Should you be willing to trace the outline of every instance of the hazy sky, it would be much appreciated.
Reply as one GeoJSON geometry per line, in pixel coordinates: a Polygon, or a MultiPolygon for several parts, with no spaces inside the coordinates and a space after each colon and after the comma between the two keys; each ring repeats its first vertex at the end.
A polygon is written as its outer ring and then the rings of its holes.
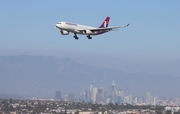
{"type": "MultiPolygon", "coordinates": [[[[130,0],[102,1],[93,0],[89,1],[79,0],[55,0],[51,1],[39,0],[28,1],[20,0],[16,1],[2,0],[0,3],[0,45],[0,55],[45,55],[75,58],[84,62],[94,62],[100,64],[96,61],[99,61],[106,66],[117,63],[116,61],[123,61],[125,65],[126,61],[134,62],[149,61],[149,62],[156,61],[175,61],[180,59],[180,0],[151,0],[147,1],[139,0],[134,1],[130,0]],[[77,23],[92,26],[99,27],[106,17],[110,15],[111,19],[109,25],[110,26],[124,25],[130,23],[129,27],[97,36],[93,36],[93,40],[89,40],[86,36],[79,35],[80,40],[74,40],[72,33],[67,36],[64,36],[60,34],[58,29],[55,29],[55,24],[60,21],[65,21],[77,23]]],[[[114,66],[118,67],[117,64],[114,66]]]]}

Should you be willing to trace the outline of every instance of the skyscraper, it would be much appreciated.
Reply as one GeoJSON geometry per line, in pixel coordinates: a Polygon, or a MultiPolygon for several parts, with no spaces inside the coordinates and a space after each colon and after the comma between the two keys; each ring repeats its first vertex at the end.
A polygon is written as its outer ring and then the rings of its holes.
{"type": "Polygon", "coordinates": [[[79,96],[79,100],[82,101],[84,100],[84,97],[83,93],[85,92],[80,92],[79,96]]]}
{"type": "Polygon", "coordinates": [[[89,101],[92,101],[93,99],[93,93],[94,83],[95,82],[91,83],[89,91],[89,101]]]}
{"type": "Polygon", "coordinates": [[[103,100],[100,99],[102,98],[101,95],[103,94],[99,93],[96,93],[96,102],[99,103],[103,100]]]}
{"type": "Polygon", "coordinates": [[[151,96],[149,92],[147,92],[146,95],[146,104],[150,104],[151,102],[151,96]]]}
{"type": "Polygon", "coordinates": [[[60,101],[61,97],[61,91],[56,91],[55,94],[55,99],[59,99],[60,101]]]}
{"type": "Polygon", "coordinates": [[[125,95],[123,90],[118,90],[118,96],[122,97],[121,98],[121,99],[125,99],[124,98],[125,95]]]}
{"type": "Polygon", "coordinates": [[[133,104],[134,102],[135,106],[138,102],[138,97],[135,97],[134,100],[133,104]]]}
{"type": "Polygon", "coordinates": [[[87,88],[85,91],[85,101],[88,101],[89,99],[89,93],[87,88]]]}
{"type": "Polygon", "coordinates": [[[115,83],[116,82],[112,81],[111,90],[111,99],[114,104],[114,100],[116,91],[115,83]]]}
{"type": "Polygon", "coordinates": [[[92,95],[92,100],[94,104],[96,101],[96,95],[98,91],[98,89],[97,88],[93,88],[92,95]]]}
{"type": "Polygon", "coordinates": [[[69,93],[69,101],[74,101],[74,93],[69,93]]]}
{"type": "Polygon", "coordinates": [[[179,98],[175,98],[175,103],[176,105],[180,105],[180,101],[179,103],[180,99],[179,98]]]}
{"type": "Polygon", "coordinates": [[[158,101],[158,97],[156,95],[153,99],[153,105],[157,105],[158,101]]]}
{"type": "Polygon", "coordinates": [[[123,92],[124,90],[124,95],[127,96],[128,94],[128,88],[126,88],[128,87],[124,88],[123,92]]]}
{"type": "Polygon", "coordinates": [[[100,95],[101,102],[100,100],[101,103],[102,101],[105,102],[106,100],[105,95],[105,91],[104,87],[100,87],[99,89],[98,87],[98,92],[100,95]]]}

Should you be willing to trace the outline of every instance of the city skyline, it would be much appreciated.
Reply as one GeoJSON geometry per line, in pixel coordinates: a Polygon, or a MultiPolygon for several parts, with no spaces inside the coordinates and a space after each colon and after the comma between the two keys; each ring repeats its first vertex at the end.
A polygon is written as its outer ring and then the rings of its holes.
{"type": "MultiPolygon", "coordinates": [[[[121,104],[125,103],[124,104],[139,105],[160,105],[164,106],[169,105],[180,106],[180,97],[171,98],[167,99],[162,96],[152,95],[151,94],[151,93],[147,91],[144,95],[145,96],[134,96],[130,94],[127,93],[128,89],[126,88],[119,89],[118,87],[116,90],[115,81],[112,81],[112,83],[110,87],[111,88],[109,92],[109,95],[108,93],[106,89],[107,88],[101,87],[96,87],[94,86],[94,82],[91,83],[89,89],[84,90],[86,91],[81,91],[78,97],[76,98],[74,97],[74,93],[71,93],[67,94],[62,95],[62,97],[55,100],[66,101],[72,101],[86,102],[102,104],[107,104],[111,103],[116,104],[114,103],[121,104]],[[73,101],[72,99],[72,94],[73,94],[73,101]]],[[[55,94],[56,96],[56,93],[55,94]]]]}
{"type": "MultiPolygon", "coordinates": [[[[154,75],[147,73],[140,73],[142,72],[135,73],[131,73],[107,68],[91,66],[92,65],[81,63],[69,58],[60,58],[48,56],[11,56],[7,57],[3,56],[0,56],[0,62],[3,64],[0,64],[0,79],[1,77],[0,83],[2,88],[0,88],[1,93],[3,93],[35,96],[40,97],[53,97],[55,91],[60,90],[64,92],[62,93],[67,93],[74,92],[76,97],[80,91],[85,90],[90,88],[87,84],[91,84],[91,90],[93,91],[94,84],[97,88],[102,87],[106,88],[106,92],[107,90],[109,95],[110,92],[114,93],[116,91],[110,91],[112,87],[120,89],[124,88],[128,88],[129,93],[135,96],[143,96],[148,91],[156,95],[168,98],[176,97],[180,96],[179,89],[176,87],[180,87],[179,78],[174,76],[154,75]],[[112,86],[113,79],[115,82],[114,86],[112,86]]],[[[94,91],[98,91],[96,88],[94,91]]]]}

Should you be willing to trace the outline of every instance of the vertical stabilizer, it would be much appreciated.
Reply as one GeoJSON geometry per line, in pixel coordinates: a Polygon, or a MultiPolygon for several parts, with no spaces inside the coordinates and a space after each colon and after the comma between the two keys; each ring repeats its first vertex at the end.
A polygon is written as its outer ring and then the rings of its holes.
{"type": "Polygon", "coordinates": [[[108,27],[109,22],[110,18],[111,17],[106,17],[106,18],[102,24],[99,28],[104,28],[108,27]]]}

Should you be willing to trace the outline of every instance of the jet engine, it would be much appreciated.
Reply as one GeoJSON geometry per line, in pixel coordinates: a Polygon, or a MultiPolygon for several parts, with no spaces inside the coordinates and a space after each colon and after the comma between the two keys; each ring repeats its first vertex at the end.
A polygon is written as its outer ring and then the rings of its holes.
{"type": "Polygon", "coordinates": [[[68,35],[70,33],[68,31],[62,30],[59,32],[63,35],[68,35]]]}
{"type": "Polygon", "coordinates": [[[92,34],[93,32],[89,30],[84,30],[84,33],[87,34],[92,34]]]}

